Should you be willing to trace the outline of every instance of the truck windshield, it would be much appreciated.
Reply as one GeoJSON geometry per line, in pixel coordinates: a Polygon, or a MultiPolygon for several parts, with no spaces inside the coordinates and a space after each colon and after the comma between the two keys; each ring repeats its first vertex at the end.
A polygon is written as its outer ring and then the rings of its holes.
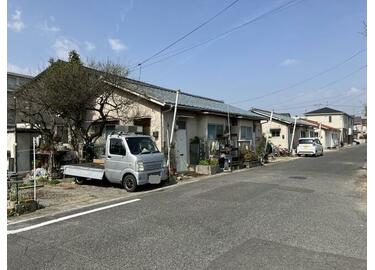
{"type": "Polygon", "coordinates": [[[130,151],[133,155],[146,154],[154,153],[158,153],[160,152],[151,138],[147,137],[128,137],[130,138],[126,138],[127,143],[130,151]]]}

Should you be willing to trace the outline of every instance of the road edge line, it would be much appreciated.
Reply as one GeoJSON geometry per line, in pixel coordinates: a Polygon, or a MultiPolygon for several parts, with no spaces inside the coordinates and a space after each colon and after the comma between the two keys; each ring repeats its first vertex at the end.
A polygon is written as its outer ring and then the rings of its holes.
{"type": "Polygon", "coordinates": [[[137,198],[132,200],[131,200],[114,204],[101,207],[82,212],[77,213],[70,215],[47,221],[37,224],[22,228],[14,230],[9,230],[7,231],[7,235],[12,234],[16,234],[22,232],[27,231],[41,227],[55,223],[70,219],[81,216],[100,211],[104,210],[123,205],[139,201],[141,200],[137,198]]]}

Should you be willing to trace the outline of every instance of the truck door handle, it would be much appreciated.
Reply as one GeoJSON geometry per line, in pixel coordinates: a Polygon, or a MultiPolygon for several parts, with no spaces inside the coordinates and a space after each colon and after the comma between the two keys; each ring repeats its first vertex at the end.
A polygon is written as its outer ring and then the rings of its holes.
{"type": "Polygon", "coordinates": [[[111,158],[111,156],[109,155],[106,157],[111,158]]]}
{"type": "Polygon", "coordinates": [[[183,156],[185,154],[180,154],[180,156],[183,156]]]}

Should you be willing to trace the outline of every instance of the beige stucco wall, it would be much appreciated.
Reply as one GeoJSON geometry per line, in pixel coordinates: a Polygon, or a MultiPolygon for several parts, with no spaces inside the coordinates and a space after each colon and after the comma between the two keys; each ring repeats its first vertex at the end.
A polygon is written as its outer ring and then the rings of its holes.
{"type": "Polygon", "coordinates": [[[348,128],[349,126],[348,117],[345,115],[331,115],[332,119],[332,122],[329,122],[329,115],[308,115],[310,116],[305,116],[305,118],[330,126],[334,128],[340,128],[338,129],[344,128],[348,128]]]}
{"type": "Polygon", "coordinates": [[[267,121],[269,122],[262,123],[262,130],[264,134],[273,145],[279,146],[279,145],[284,148],[288,148],[289,140],[289,125],[280,122],[272,121],[273,122],[267,121]],[[273,129],[280,129],[280,137],[273,137],[272,138],[270,130],[273,129]]]}
{"type": "MultiPolygon", "coordinates": [[[[159,149],[163,148],[162,147],[162,143],[163,137],[162,130],[161,107],[158,105],[146,100],[139,98],[133,96],[121,90],[116,92],[115,98],[125,100],[129,103],[123,109],[118,112],[113,111],[109,113],[110,118],[119,119],[119,125],[133,125],[133,117],[142,118],[150,118],[150,135],[152,136],[153,132],[157,131],[159,134],[158,138],[154,138],[155,142],[159,149]]],[[[95,113],[88,116],[89,119],[92,120],[96,119],[97,114],[95,113]]]]}
{"type": "Polygon", "coordinates": [[[310,119],[332,127],[340,130],[339,136],[340,140],[346,143],[350,143],[351,141],[350,137],[353,137],[347,135],[353,135],[353,119],[347,115],[331,115],[333,121],[329,122],[329,115],[315,115],[311,116],[304,116],[308,119],[310,119]]]}

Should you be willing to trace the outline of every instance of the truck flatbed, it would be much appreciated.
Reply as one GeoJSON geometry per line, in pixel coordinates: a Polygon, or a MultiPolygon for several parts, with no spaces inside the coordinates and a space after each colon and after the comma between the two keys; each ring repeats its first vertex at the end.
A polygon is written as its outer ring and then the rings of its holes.
{"type": "Polygon", "coordinates": [[[103,179],[105,169],[104,164],[90,163],[84,163],[80,164],[76,164],[68,165],[64,166],[64,175],[72,176],[77,177],[88,179],[96,179],[100,180],[103,179]]]}

